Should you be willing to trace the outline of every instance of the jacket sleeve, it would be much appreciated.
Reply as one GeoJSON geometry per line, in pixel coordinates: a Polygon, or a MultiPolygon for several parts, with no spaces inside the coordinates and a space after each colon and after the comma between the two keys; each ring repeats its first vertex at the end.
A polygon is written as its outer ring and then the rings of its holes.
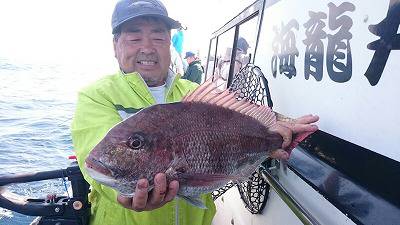
{"type": "Polygon", "coordinates": [[[183,75],[183,79],[186,79],[197,83],[200,84],[201,80],[201,76],[203,72],[201,67],[197,65],[195,65],[190,67],[189,67],[184,76],[183,75]]]}
{"type": "Polygon", "coordinates": [[[204,70],[202,66],[201,65],[197,65],[197,67],[196,72],[197,72],[194,82],[198,83],[199,84],[201,83],[202,75],[204,72],[204,70]]]}
{"type": "Polygon", "coordinates": [[[192,69],[193,68],[189,66],[184,73],[182,77],[182,79],[191,80],[189,79],[192,69]]]}
{"type": "Polygon", "coordinates": [[[71,128],[72,138],[79,166],[85,178],[92,187],[92,192],[99,192],[101,196],[105,197],[111,201],[116,203],[117,192],[110,188],[100,184],[93,180],[88,174],[85,168],[85,160],[91,150],[106,134],[110,128],[114,126],[117,123],[121,121],[121,119],[113,104],[97,90],[87,90],[79,93],[76,109],[71,128]]]}

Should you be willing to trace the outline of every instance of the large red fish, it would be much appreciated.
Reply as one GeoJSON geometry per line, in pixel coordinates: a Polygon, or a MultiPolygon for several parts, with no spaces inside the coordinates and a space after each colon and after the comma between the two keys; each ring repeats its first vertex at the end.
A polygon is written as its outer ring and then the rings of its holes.
{"type": "Polygon", "coordinates": [[[220,93],[215,92],[215,85],[210,82],[206,82],[181,102],[177,103],[154,105],[143,110],[116,125],[107,134],[91,152],[86,160],[86,166],[90,176],[99,182],[115,189],[125,196],[133,196],[137,180],[144,178],[148,179],[151,189],[154,176],[161,172],[166,174],[168,180],[179,180],[179,190],[177,194],[196,206],[205,207],[199,199],[200,194],[207,193],[225,185],[229,180],[244,180],[274,151],[281,148],[283,140],[281,135],[274,131],[277,124],[274,112],[268,107],[255,105],[245,100],[237,100],[235,94],[227,91],[220,93]]]}

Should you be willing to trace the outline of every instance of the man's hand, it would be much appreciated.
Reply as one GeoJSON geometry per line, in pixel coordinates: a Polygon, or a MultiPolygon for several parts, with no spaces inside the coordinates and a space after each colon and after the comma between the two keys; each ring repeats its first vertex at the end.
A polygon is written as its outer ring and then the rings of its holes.
{"type": "Polygon", "coordinates": [[[283,149],[289,146],[292,141],[292,137],[297,134],[300,134],[306,132],[313,132],[319,129],[318,128],[317,125],[313,124],[319,120],[319,117],[315,115],[307,115],[300,117],[296,119],[291,119],[283,116],[277,113],[277,125],[270,130],[277,132],[282,136],[283,140],[282,149],[279,149],[273,152],[271,155],[272,158],[283,159],[289,159],[289,153],[283,149]]]}
{"type": "Polygon", "coordinates": [[[165,204],[173,200],[178,193],[179,185],[178,181],[172,181],[167,185],[166,174],[160,173],[155,176],[154,181],[154,187],[152,191],[148,193],[148,180],[144,179],[139,180],[137,184],[134,197],[127,197],[120,195],[118,195],[117,199],[120,204],[126,208],[131,209],[138,212],[145,211],[149,211],[161,207],[165,204]]]}

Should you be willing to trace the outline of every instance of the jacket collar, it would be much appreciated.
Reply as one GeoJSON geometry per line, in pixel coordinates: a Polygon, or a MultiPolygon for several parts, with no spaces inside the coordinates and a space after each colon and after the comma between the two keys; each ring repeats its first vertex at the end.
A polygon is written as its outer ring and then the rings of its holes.
{"type": "MultiPolygon", "coordinates": [[[[137,78],[140,78],[141,82],[147,87],[148,87],[144,80],[138,72],[126,73],[121,70],[118,72],[123,76],[127,77],[128,79],[133,81],[136,80],[137,82],[137,78]],[[134,79],[131,79],[132,78],[134,79]]],[[[166,81],[166,86],[168,90],[173,83],[176,77],[180,75],[179,74],[175,74],[171,69],[169,69],[166,81]]]]}
{"type": "MultiPolygon", "coordinates": [[[[138,72],[126,73],[121,70],[120,69],[119,73],[133,88],[134,86],[134,90],[138,95],[142,95],[143,97],[149,101],[149,103],[154,104],[155,102],[154,97],[152,96],[150,91],[146,83],[139,73],[138,72]]],[[[168,73],[166,81],[166,97],[167,99],[169,93],[170,93],[176,82],[180,77],[180,75],[179,74],[175,74],[172,70],[169,70],[168,73]]]]}

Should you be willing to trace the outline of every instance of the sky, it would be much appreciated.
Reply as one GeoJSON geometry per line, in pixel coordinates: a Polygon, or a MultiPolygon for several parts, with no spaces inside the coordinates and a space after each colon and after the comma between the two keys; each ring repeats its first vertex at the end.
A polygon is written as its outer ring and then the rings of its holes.
{"type": "Polygon", "coordinates": [[[208,0],[198,1],[188,0],[184,1],[170,0],[164,0],[164,2],[169,11],[170,16],[186,25],[188,28],[185,32],[185,44],[186,50],[199,51],[204,56],[206,56],[208,49],[210,35],[239,13],[246,7],[256,0],[208,0]],[[185,4],[181,3],[185,2],[185,4]]]}
{"type": "MultiPolygon", "coordinates": [[[[81,64],[85,66],[110,68],[116,66],[112,47],[111,22],[111,16],[116,0],[0,0],[0,57],[15,58],[22,59],[33,62],[56,62],[66,64],[81,64]]],[[[243,10],[255,0],[204,0],[200,1],[188,0],[163,0],[171,17],[179,21],[189,28],[185,32],[184,50],[198,51],[204,58],[207,54],[209,39],[212,33],[243,10]]]]}

